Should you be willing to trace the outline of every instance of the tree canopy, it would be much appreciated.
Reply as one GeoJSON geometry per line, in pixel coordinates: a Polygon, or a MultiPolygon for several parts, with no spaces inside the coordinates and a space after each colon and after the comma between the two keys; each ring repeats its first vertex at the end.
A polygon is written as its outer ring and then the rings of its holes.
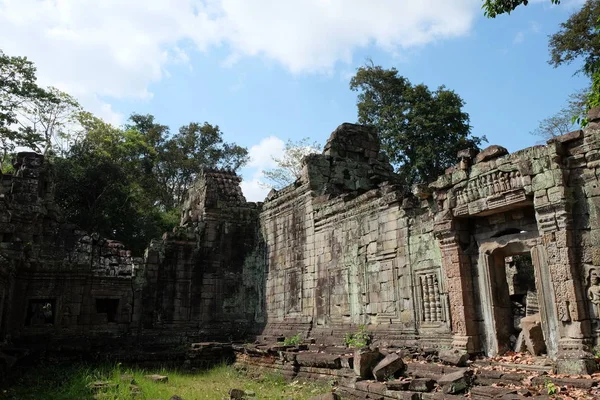
{"type": "MultiPolygon", "coordinates": [[[[518,7],[522,5],[527,5],[529,1],[527,0],[484,0],[484,3],[482,7],[484,10],[484,15],[489,18],[494,18],[499,15],[504,14],[509,14],[518,7]]],[[[559,4],[561,0],[549,0],[553,4],[559,4]]]]}
{"type": "Polygon", "coordinates": [[[433,91],[423,84],[413,85],[394,68],[386,69],[371,64],[358,68],[357,72],[350,82],[351,89],[359,92],[357,105],[359,123],[373,125],[377,128],[382,142],[382,148],[406,183],[425,182],[432,181],[448,167],[457,163],[457,151],[468,148],[477,148],[484,138],[472,136],[469,115],[463,111],[464,102],[458,94],[442,86],[433,91]]]}
{"type": "Polygon", "coordinates": [[[264,186],[278,190],[294,182],[301,176],[302,168],[302,159],[309,154],[321,152],[321,146],[316,142],[311,143],[310,138],[307,137],[297,141],[288,140],[285,145],[284,151],[282,157],[272,157],[277,166],[274,168],[262,171],[264,176],[268,182],[264,186]]]}

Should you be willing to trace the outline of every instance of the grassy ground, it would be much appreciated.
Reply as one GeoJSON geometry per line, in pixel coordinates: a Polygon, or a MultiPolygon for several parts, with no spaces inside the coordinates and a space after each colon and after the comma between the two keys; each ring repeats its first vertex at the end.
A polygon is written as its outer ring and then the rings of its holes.
{"type": "Polygon", "coordinates": [[[178,395],[184,400],[210,399],[217,400],[228,398],[228,389],[237,388],[254,392],[257,399],[292,399],[297,400],[308,399],[319,394],[328,392],[329,388],[322,385],[296,382],[287,382],[279,375],[265,375],[258,379],[252,379],[230,366],[222,365],[206,371],[193,374],[169,370],[147,370],[127,369],[118,365],[111,367],[93,367],[81,365],[62,366],[40,366],[29,370],[10,387],[0,390],[0,400],[90,400],[94,399],[111,400],[144,400],[157,399],[168,400],[174,395],[178,395]],[[95,398],[88,385],[99,381],[107,382],[114,385],[97,393],[95,398]],[[168,383],[154,382],[144,376],[148,374],[168,375],[168,383]],[[132,375],[136,386],[141,390],[141,394],[136,395],[132,393],[128,377],[124,383],[122,375],[132,375]]]}

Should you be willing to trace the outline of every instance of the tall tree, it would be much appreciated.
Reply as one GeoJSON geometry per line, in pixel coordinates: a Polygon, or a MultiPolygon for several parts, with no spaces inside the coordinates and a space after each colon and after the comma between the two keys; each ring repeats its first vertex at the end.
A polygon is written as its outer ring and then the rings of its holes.
{"type": "Polygon", "coordinates": [[[37,85],[36,70],[34,64],[25,57],[8,56],[0,49],[0,163],[6,160],[7,154],[14,150],[16,145],[26,145],[27,139],[24,135],[18,128],[18,112],[25,103],[33,101],[46,102],[55,102],[56,100],[52,95],[37,85]]]}
{"type": "Polygon", "coordinates": [[[68,149],[78,138],[82,131],[78,122],[80,113],[84,111],[75,98],[51,86],[47,91],[52,98],[52,102],[44,98],[33,98],[23,102],[17,111],[20,137],[20,144],[44,155],[50,152],[57,154],[64,154],[68,149]]]}
{"type": "Polygon", "coordinates": [[[267,180],[263,185],[266,187],[278,190],[294,182],[301,176],[302,168],[302,160],[306,155],[321,152],[321,146],[316,142],[310,142],[310,138],[307,137],[297,141],[288,140],[285,145],[282,157],[273,157],[272,159],[277,164],[275,168],[262,171],[263,175],[267,180]]]}
{"type": "Polygon", "coordinates": [[[432,92],[425,84],[413,85],[404,77],[400,76],[395,68],[385,69],[371,64],[358,68],[356,75],[350,80],[350,88],[358,92],[358,117],[360,123],[374,125],[378,130],[382,143],[382,147],[406,183],[425,182],[431,181],[444,172],[445,168],[455,164],[458,150],[469,148],[477,148],[484,138],[472,136],[468,114],[462,110],[464,102],[459,95],[443,86],[432,92]]]}

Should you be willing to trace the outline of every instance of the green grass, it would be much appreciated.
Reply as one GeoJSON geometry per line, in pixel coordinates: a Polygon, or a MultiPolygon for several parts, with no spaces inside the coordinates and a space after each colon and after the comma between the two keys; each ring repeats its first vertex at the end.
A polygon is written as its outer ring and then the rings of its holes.
{"type": "Polygon", "coordinates": [[[217,400],[228,398],[228,391],[232,388],[254,391],[257,399],[285,399],[304,400],[331,390],[323,384],[292,382],[286,382],[281,375],[265,374],[255,380],[230,366],[224,365],[215,367],[209,370],[193,374],[172,370],[159,369],[153,370],[129,369],[118,365],[110,367],[95,367],[78,364],[72,365],[38,366],[27,371],[11,386],[0,391],[0,400],[92,400],[96,398],[87,385],[99,381],[105,381],[119,386],[99,392],[96,399],[109,400],[143,400],[158,399],[167,400],[175,394],[186,400],[208,399],[217,400]],[[136,384],[141,390],[141,395],[132,395],[129,382],[121,381],[121,375],[133,375],[136,384]],[[168,383],[154,382],[144,376],[148,374],[168,375],[168,383]]]}

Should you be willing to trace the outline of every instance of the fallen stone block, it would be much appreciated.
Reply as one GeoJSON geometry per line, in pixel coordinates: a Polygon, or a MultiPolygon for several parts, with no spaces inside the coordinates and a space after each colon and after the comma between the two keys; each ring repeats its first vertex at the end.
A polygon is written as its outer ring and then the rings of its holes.
{"type": "Polygon", "coordinates": [[[229,395],[229,399],[232,400],[242,400],[246,399],[246,394],[244,390],[235,388],[231,388],[228,393],[229,395]]]}
{"type": "Polygon", "coordinates": [[[533,355],[539,355],[546,351],[546,347],[541,326],[541,315],[538,313],[533,315],[522,318],[521,323],[523,338],[528,351],[533,355]]]}
{"type": "Polygon", "coordinates": [[[366,348],[368,349],[356,349],[354,356],[354,363],[353,368],[356,375],[362,377],[360,378],[368,379],[372,377],[372,371],[382,357],[382,356],[378,350],[373,350],[366,348]]]}
{"type": "Polygon", "coordinates": [[[312,353],[308,352],[306,353],[298,353],[296,357],[296,361],[300,366],[315,367],[337,369],[341,368],[341,359],[339,355],[330,354],[324,353],[312,353]]]}
{"type": "Polygon", "coordinates": [[[173,395],[169,400],[184,400],[184,399],[177,395],[173,395]]]}
{"type": "Polygon", "coordinates": [[[107,381],[97,381],[89,384],[88,387],[93,393],[96,393],[105,391],[119,387],[118,386],[118,384],[113,384],[107,381]]]}
{"type": "Polygon", "coordinates": [[[435,385],[435,381],[433,379],[423,378],[416,378],[411,381],[409,385],[409,390],[417,392],[428,392],[432,391],[435,385]]]}
{"type": "Polygon", "coordinates": [[[471,399],[475,400],[479,400],[498,399],[508,395],[517,394],[517,390],[513,389],[509,389],[497,387],[485,386],[476,386],[471,389],[471,399]]]}
{"type": "Polygon", "coordinates": [[[395,375],[400,371],[405,370],[405,365],[402,359],[396,353],[391,353],[378,363],[373,369],[373,374],[376,379],[380,381],[383,381],[395,375]]]}
{"type": "Polygon", "coordinates": [[[437,381],[437,382],[442,388],[443,393],[451,394],[455,394],[463,392],[468,386],[467,381],[465,376],[466,370],[464,371],[459,371],[442,375],[437,381]]]}
{"type": "Polygon", "coordinates": [[[153,374],[149,375],[145,375],[146,378],[152,380],[153,382],[164,383],[168,382],[168,376],[165,376],[156,374],[153,374]]]}
{"type": "Polygon", "coordinates": [[[457,350],[443,350],[438,353],[438,357],[442,362],[460,367],[465,367],[467,362],[469,359],[469,354],[465,352],[461,352],[457,350]]]}
{"type": "Polygon", "coordinates": [[[411,381],[409,380],[404,380],[398,379],[396,380],[392,380],[385,382],[386,387],[390,390],[395,391],[407,391],[411,381]]]}

